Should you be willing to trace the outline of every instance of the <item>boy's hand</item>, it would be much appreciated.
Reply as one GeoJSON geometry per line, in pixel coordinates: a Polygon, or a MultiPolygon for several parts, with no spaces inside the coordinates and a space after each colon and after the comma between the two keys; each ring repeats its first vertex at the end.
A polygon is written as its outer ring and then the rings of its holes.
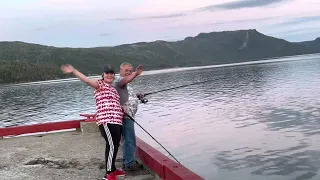
{"type": "Polygon", "coordinates": [[[71,73],[75,70],[74,69],[70,64],[64,64],[61,66],[61,70],[64,72],[62,73],[71,73]]]}
{"type": "Polygon", "coordinates": [[[136,69],[135,71],[136,75],[140,75],[142,73],[143,69],[143,65],[139,65],[136,69]]]}

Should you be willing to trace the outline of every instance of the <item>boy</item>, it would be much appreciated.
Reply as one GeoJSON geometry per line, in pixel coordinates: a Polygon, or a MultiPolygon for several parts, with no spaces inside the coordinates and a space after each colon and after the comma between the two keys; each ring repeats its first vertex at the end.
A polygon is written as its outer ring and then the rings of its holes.
{"type": "Polygon", "coordinates": [[[122,109],[120,103],[120,98],[116,90],[112,86],[111,84],[114,79],[115,75],[114,68],[107,64],[104,68],[104,72],[100,80],[89,79],[83,74],[70,65],[61,65],[61,70],[65,73],[72,73],[79,79],[90,86],[94,88],[94,95],[96,102],[96,118],[101,134],[105,139],[106,143],[105,157],[106,161],[106,173],[105,180],[117,180],[116,176],[124,176],[125,174],[123,171],[117,170],[115,166],[115,162],[118,150],[122,132],[122,120],[123,114],[122,109]]]}

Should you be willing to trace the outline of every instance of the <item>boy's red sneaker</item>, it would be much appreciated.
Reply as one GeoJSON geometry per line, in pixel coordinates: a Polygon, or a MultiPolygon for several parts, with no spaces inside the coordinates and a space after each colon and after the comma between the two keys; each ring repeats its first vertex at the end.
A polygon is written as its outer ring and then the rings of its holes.
{"type": "Polygon", "coordinates": [[[112,173],[116,176],[121,176],[119,177],[124,176],[127,174],[125,172],[117,169],[118,170],[116,170],[112,173]]]}
{"type": "Polygon", "coordinates": [[[116,175],[115,177],[114,173],[109,173],[111,174],[108,174],[102,179],[107,180],[117,180],[116,175]]]}

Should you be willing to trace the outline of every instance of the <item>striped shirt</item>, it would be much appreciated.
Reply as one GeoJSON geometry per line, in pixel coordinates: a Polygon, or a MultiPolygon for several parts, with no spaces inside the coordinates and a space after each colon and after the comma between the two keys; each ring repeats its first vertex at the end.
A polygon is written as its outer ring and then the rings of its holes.
{"type": "Polygon", "coordinates": [[[113,88],[111,84],[107,84],[102,80],[98,80],[99,88],[100,89],[95,89],[94,94],[96,102],[96,109],[97,113],[96,114],[96,118],[97,124],[106,124],[104,123],[117,124],[122,125],[122,120],[123,114],[122,109],[120,103],[120,98],[115,88],[113,88]]]}

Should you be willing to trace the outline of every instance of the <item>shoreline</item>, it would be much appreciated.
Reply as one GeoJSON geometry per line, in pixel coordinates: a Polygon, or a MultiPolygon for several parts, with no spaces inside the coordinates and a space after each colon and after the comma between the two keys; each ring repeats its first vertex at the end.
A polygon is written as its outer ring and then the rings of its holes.
{"type": "MultiPolygon", "coordinates": [[[[314,53],[312,54],[306,54],[289,56],[285,56],[268,58],[264,58],[262,59],[245,61],[237,63],[215,64],[216,65],[195,66],[191,66],[171,68],[159,69],[143,71],[142,76],[147,75],[159,74],[166,73],[184,71],[201,69],[216,68],[222,67],[237,66],[245,65],[258,64],[271,63],[280,62],[293,61],[302,60],[298,57],[320,55],[320,53],[314,53]],[[294,59],[297,58],[299,59],[294,59]]],[[[80,81],[76,78],[65,78],[63,79],[57,79],[41,81],[14,83],[16,82],[8,83],[4,83],[2,84],[0,83],[2,87],[11,87],[16,86],[46,84],[69,82],[76,81],[80,81]]],[[[98,78],[101,76],[99,75],[94,75],[90,76],[87,77],[91,78],[98,78]]],[[[119,75],[118,73],[115,75],[119,75]]]]}

